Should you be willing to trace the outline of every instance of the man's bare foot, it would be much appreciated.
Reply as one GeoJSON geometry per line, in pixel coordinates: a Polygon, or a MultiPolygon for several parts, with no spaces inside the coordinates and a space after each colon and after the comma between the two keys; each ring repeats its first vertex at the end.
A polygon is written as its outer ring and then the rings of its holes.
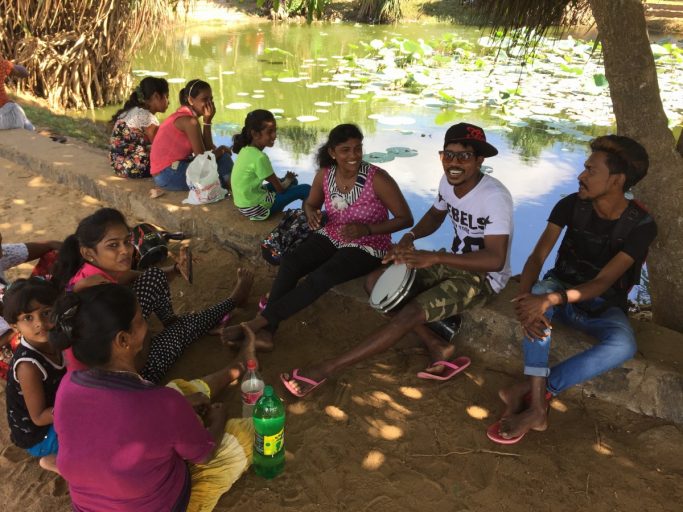
{"type": "Polygon", "coordinates": [[[252,360],[256,361],[258,366],[258,361],[256,357],[256,336],[255,334],[246,323],[241,323],[240,326],[244,334],[244,341],[242,342],[240,350],[237,356],[237,360],[244,362],[245,368],[247,360],[252,360]]]}
{"type": "MultiPolygon", "coordinates": [[[[430,357],[430,361],[434,362],[439,361],[448,361],[452,359],[455,353],[455,345],[448,343],[430,329],[423,325],[414,328],[414,330],[426,347],[430,357]]],[[[431,365],[423,370],[424,372],[436,375],[441,375],[447,368],[443,365],[431,365]]]]}
{"type": "Polygon", "coordinates": [[[524,400],[524,396],[531,391],[531,386],[529,381],[526,378],[524,381],[515,384],[509,387],[499,390],[498,395],[505,405],[505,409],[501,417],[505,417],[522,412],[527,406],[524,400]]]}
{"type": "Polygon", "coordinates": [[[499,434],[503,437],[507,439],[519,437],[530,430],[539,431],[545,431],[548,425],[547,416],[547,410],[544,408],[540,408],[531,407],[518,414],[513,415],[501,418],[499,434]]]}
{"type": "Polygon", "coordinates": [[[48,455],[40,458],[39,463],[40,467],[44,469],[55,473],[60,474],[56,462],[56,455],[52,454],[53,455],[48,455]]]}
{"type": "Polygon", "coordinates": [[[247,300],[253,284],[254,276],[253,272],[251,270],[244,268],[238,268],[237,273],[237,282],[230,296],[230,297],[237,307],[242,304],[247,300]]]}

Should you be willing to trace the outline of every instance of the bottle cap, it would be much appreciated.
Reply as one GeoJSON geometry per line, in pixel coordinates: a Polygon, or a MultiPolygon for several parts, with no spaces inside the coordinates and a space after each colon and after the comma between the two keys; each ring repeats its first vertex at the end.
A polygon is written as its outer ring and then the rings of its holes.
{"type": "Polygon", "coordinates": [[[255,370],[257,365],[256,366],[256,361],[252,359],[250,359],[248,360],[246,365],[248,370],[255,370]]]}
{"type": "Polygon", "coordinates": [[[264,388],[263,395],[268,397],[273,396],[274,392],[273,391],[273,387],[270,385],[266,385],[264,388]]]}

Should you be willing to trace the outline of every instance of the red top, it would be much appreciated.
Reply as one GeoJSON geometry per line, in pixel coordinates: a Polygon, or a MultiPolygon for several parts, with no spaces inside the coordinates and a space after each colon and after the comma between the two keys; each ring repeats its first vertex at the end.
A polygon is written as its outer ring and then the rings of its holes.
{"type": "MultiPolygon", "coordinates": [[[[86,262],[80,268],[69,281],[66,287],[66,291],[71,292],[73,289],[76,283],[83,279],[96,275],[100,275],[109,281],[115,284],[118,282],[103,270],[96,266],[86,262]]],[[[86,365],[74,357],[72,348],[70,347],[63,351],[63,355],[66,361],[67,367],[67,372],[72,372],[78,370],[84,370],[88,368],[86,365]]]]}
{"type": "Polygon", "coordinates": [[[5,60],[0,57],[0,108],[10,101],[9,100],[5,88],[5,82],[7,78],[13,70],[13,66],[12,62],[5,60]]]}
{"type": "Polygon", "coordinates": [[[170,166],[173,162],[188,159],[193,153],[191,142],[185,133],[175,127],[174,121],[181,117],[196,116],[189,106],[182,106],[162,122],[152,142],[150,158],[150,173],[153,175],[159,174],[162,170],[170,166]]]}

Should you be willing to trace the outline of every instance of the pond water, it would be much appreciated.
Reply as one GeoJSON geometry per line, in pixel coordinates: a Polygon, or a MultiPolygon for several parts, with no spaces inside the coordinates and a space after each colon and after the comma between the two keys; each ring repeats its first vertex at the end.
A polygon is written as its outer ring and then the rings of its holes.
{"type": "MultiPolygon", "coordinates": [[[[485,170],[508,186],[515,201],[515,231],[511,259],[513,272],[518,273],[545,224],[550,209],[562,196],[577,190],[576,178],[587,155],[587,140],[610,131],[614,122],[601,63],[590,55],[593,46],[572,40],[547,45],[541,58],[533,64],[494,53],[481,30],[450,25],[407,25],[394,27],[342,24],[303,26],[272,24],[258,24],[207,30],[191,28],[161,37],[153,47],[141,54],[134,64],[135,81],[149,74],[166,77],[171,87],[169,114],[177,107],[177,93],[186,81],[200,77],[211,83],[217,110],[214,126],[214,141],[230,145],[230,136],[239,130],[248,111],[261,107],[278,114],[278,139],[274,148],[267,150],[276,171],[294,170],[303,182],[311,182],[314,171],[312,155],[332,127],[342,122],[356,122],[365,133],[365,153],[382,152],[396,146],[414,149],[418,155],[379,163],[396,179],[407,198],[416,220],[431,206],[442,171],[437,152],[441,148],[446,128],[462,120],[483,126],[490,141],[501,153],[485,162],[485,170]]],[[[451,247],[452,230],[447,221],[436,234],[417,243],[424,248],[451,247]]],[[[674,123],[683,118],[683,104],[665,105],[674,123]]],[[[97,110],[95,115],[102,120],[112,115],[113,108],[97,110]]],[[[661,87],[680,88],[680,75],[661,87]]]]}

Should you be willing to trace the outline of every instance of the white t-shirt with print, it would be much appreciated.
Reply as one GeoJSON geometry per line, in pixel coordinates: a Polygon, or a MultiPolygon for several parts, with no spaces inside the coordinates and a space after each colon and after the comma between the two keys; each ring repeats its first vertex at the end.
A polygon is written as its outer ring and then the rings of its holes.
{"type": "Polygon", "coordinates": [[[454,238],[452,250],[455,254],[462,254],[479,250],[484,248],[484,237],[492,235],[509,235],[508,251],[504,268],[499,272],[490,272],[486,275],[493,289],[497,293],[505,286],[511,275],[510,260],[510,250],[513,232],[513,203],[511,194],[505,186],[497,179],[487,175],[483,175],[479,183],[461,199],[454,194],[453,186],[449,184],[444,174],[440,181],[438,195],[433,206],[437,209],[443,211],[447,210],[454,228],[454,238]]]}

